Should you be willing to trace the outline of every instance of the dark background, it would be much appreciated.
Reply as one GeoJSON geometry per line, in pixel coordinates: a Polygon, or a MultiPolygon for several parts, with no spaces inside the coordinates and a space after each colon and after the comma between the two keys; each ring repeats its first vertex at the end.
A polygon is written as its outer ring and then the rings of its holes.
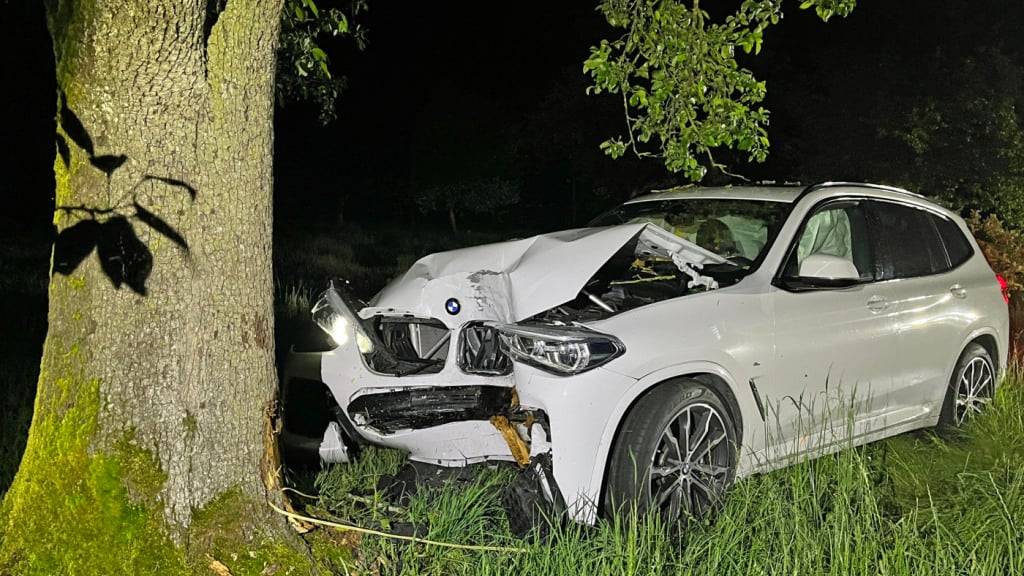
{"type": "MultiPolygon", "coordinates": [[[[624,132],[617,96],[586,96],[582,64],[590,46],[614,34],[595,9],[596,2],[521,2],[483,5],[468,2],[410,3],[375,1],[359,21],[369,29],[369,47],[362,53],[343,41],[331,45],[332,65],[350,84],[338,102],[338,119],[324,128],[309,105],[293,104],[279,109],[276,119],[275,188],[277,225],[295,226],[310,220],[400,224],[404,226],[445,226],[444,213],[420,209],[413,200],[423,186],[485,174],[515,177],[521,186],[521,201],[506,209],[462,220],[473,230],[524,226],[545,229],[574,226],[617,202],[651,188],[682,182],[653,161],[610,160],[597,149],[603,139],[624,132]]],[[[922,98],[940,96],[945,87],[942,67],[930,64],[954,59],[983,45],[999,45],[1020,63],[1018,43],[1024,4],[1016,0],[899,1],[862,0],[851,17],[823,23],[790,1],[782,24],[769,30],[762,55],[742,62],[768,83],[772,153],[767,164],[749,166],[739,157],[723,154],[736,170],[756,180],[887,179],[886,166],[909,161],[907,146],[883,135],[878,116],[879,103],[909,107],[922,98]]],[[[0,2],[3,118],[0,190],[4,199],[0,222],[5,232],[47,238],[52,207],[55,99],[52,54],[41,3],[33,2],[0,2]]]]}

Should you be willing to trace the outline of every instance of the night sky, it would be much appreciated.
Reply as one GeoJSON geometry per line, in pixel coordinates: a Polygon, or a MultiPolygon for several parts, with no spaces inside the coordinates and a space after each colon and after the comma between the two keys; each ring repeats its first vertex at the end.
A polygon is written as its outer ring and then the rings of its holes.
{"type": "MultiPolygon", "coordinates": [[[[337,121],[322,128],[314,111],[300,103],[279,109],[276,119],[275,200],[280,226],[312,218],[334,218],[341,211],[348,222],[396,221],[411,225],[444,225],[443,214],[423,213],[412,200],[416,187],[484,174],[512,175],[522,183],[521,202],[508,210],[473,219],[470,227],[504,226],[529,220],[537,228],[570,227],[623,199],[651,188],[679,182],[655,161],[610,160],[596,148],[603,139],[624,131],[616,96],[586,96],[582,65],[590,46],[614,33],[595,10],[596,2],[521,2],[483,5],[469,2],[411,3],[370,0],[370,11],[359,20],[369,28],[369,48],[359,53],[343,40],[331,49],[335,72],[346,75],[349,85],[339,101],[337,121]]],[[[878,101],[904,62],[923,62],[967,51],[977,43],[1005,44],[1021,61],[1016,44],[1024,17],[1020,0],[883,1],[862,0],[852,16],[824,24],[789,0],[784,22],[769,31],[762,55],[742,61],[767,83],[772,155],[766,164],[748,167],[739,156],[719,155],[751,178],[776,180],[857,179],[864,177],[861,159],[872,156],[899,161],[899,151],[873,144],[880,127],[863,123],[855,103],[878,101]]],[[[2,50],[3,178],[0,182],[5,205],[0,215],[4,230],[45,234],[51,219],[54,94],[52,53],[41,2],[0,1],[2,50]]]]}

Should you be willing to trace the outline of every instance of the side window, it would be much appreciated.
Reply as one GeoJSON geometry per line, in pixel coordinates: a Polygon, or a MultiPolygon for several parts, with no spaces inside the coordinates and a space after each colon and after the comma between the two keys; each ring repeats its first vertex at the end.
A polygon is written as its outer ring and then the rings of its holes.
{"type": "Polygon", "coordinates": [[[930,212],[917,208],[893,202],[879,201],[872,201],[872,210],[875,221],[874,227],[878,244],[878,261],[880,268],[880,279],[909,278],[942,272],[949,269],[949,265],[942,242],[930,212]]]}
{"type": "Polygon", "coordinates": [[[862,203],[854,201],[842,201],[824,205],[816,210],[804,223],[798,240],[784,268],[783,275],[788,278],[799,277],[800,266],[809,255],[821,254],[843,258],[849,260],[857,270],[862,281],[873,281],[876,276],[872,245],[869,234],[865,210],[862,203]]]}
{"type": "Polygon", "coordinates": [[[954,268],[964,263],[972,256],[974,251],[970,243],[958,225],[953,221],[935,214],[930,214],[933,220],[940,236],[944,244],[950,262],[950,267],[954,268]]]}

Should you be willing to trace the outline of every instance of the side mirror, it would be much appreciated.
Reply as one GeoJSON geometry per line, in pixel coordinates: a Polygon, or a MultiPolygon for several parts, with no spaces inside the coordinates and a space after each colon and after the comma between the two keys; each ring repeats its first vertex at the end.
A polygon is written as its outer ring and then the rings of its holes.
{"type": "Polygon", "coordinates": [[[819,253],[814,253],[806,257],[801,263],[799,269],[799,278],[806,280],[847,281],[860,281],[860,274],[853,262],[845,258],[819,253]]]}

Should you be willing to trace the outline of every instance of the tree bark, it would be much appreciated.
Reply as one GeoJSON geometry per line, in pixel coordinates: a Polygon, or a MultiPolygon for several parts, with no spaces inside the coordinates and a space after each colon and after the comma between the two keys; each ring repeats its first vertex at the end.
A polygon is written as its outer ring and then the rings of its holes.
{"type": "MultiPolygon", "coordinates": [[[[112,530],[107,546],[125,546],[132,550],[105,550],[100,554],[138,554],[142,536],[121,538],[126,526],[142,526],[146,538],[167,539],[174,555],[195,541],[194,520],[226,502],[264,502],[268,494],[261,475],[274,463],[264,462],[267,417],[275,399],[272,263],[272,142],[273,86],[281,0],[48,0],[46,10],[56,56],[58,95],[58,153],[55,160],[57,241],[49,288],[49,330],[44,348],[35,412],[24,459],[0,514],[0,566],[31,572],[45,566],[65,572],[75,551],[57,549],[85,545],[64,533],[89,526],[88,514],[101,513],[93,530],[112,530]],[[96,245],[80,263],[74,255],[96,245]]],[[[248,508],[246,522],[258,522],[248,508]]],[[[123,571],[142,571],[137,563],[123,571]]]]}

